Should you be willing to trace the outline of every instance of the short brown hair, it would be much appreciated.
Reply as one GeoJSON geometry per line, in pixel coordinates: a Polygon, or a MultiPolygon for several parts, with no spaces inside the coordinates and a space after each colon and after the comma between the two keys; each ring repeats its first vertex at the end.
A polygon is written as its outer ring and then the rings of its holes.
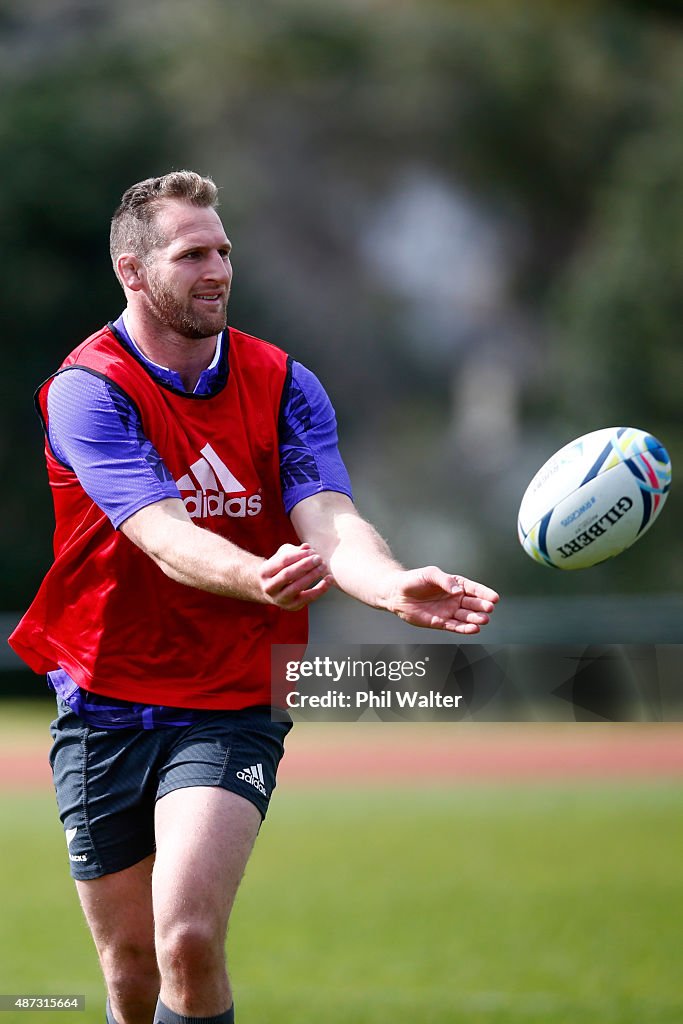
{"type": "Polygon", "coordinates": [[[199,207],[218,207],[218,189],[211,178],[202,176],[193,171],[179,170],[161,176],[148,178],[131,186],[124,192],[121,201],[112,218],[110,234],[110,252],[113,265],[118,278],[117,261],[122,253],[131,252],[143,260],[156,245],[163,241],[155,224],[155,217],[160,201],[168,199],[180,199],[199,207]]]}

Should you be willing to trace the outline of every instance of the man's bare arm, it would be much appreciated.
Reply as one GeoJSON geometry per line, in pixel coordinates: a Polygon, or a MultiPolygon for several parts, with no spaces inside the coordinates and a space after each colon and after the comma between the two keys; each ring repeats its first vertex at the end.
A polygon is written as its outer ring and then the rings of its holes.
{"type": "Polygon", "coordinates": [[[239,547],[228,540],[194,524],[180,498],[168,498],[147,506],[130,516],[120,527],[122,533],[153,560],[166,575],[177,582],[210,592],[243,600],[277,605],[288,610],[297,610],[317,599],[329,589],[331,582],[320,556],[306,542],[299,545],[284,544],[269,558],[258,556],[239,547]]]}
{"type": "Polygon", "coordinates": [[[491,589],[461,576],[447,573],[436,566],[407,570],[394,558],[388,546],[372,525],[361,518],[350,498],[335,492],[323,492],[305,499],[294,507],[290,517],[299,537],[323,557],[338,587],[353,597],[373,607],[389,611],[413,625],[441,629],[461,633],[476,633],[487,623],[499,596],[491,589]]]}

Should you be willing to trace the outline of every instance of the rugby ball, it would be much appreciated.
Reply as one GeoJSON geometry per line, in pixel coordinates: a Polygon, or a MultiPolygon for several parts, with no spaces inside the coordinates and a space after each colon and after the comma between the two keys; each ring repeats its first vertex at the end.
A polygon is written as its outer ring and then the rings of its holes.
{"type": "Polygon", "coordinates": [[[523,496],[518,514],[518,535],[525,552],[540,564],[568,570],[586,568],[617,555],[631,545],[648,530],[661,511],[670,487],[671,463],[667,451],[659,441],[646,431],[630,427],[608,427],[585,434],[561,448],[536,473],[523,496]]]}

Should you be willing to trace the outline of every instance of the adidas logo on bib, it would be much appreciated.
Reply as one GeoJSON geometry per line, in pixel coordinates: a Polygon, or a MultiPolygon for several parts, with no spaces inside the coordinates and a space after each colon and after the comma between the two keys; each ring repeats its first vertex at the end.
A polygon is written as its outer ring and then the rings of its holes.
{"type": "Polygon", "coordinates": [[[208,442],[200,451],[201,458],[192,464],[188,472],[175,482],[180,492],[189,515],[194,519],[222,515],[226,515],[232,518],[242,518],[259,515],[262,508],[261,494],[246,495],[244,487],[228,468],[208,442]]]}
{"type": "Polygon", "coordinates": [[[257,765],[253,765],[235,773],[238,778],[248,783],[258,790],[263,796],[267,796],[267,792],[265,788],[262,764],[258,763],[257,765]]]}

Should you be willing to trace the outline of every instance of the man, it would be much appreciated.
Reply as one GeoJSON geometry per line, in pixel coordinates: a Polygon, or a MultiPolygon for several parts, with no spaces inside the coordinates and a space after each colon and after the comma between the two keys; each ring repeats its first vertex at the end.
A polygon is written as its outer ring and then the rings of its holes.
{"type": "Polygon", "coordinates": [[[31,607],[11,637],[12,646],[36,671],[47,672],[59,699],[51,760],[73,877],[100,959],[108,991],[107,1020],[121,1024],[230,1024],[235,1012],[223,954],[229,913],[273,788],[287,726],[270,720],[270,644],[306,642],[306,608],[334,585],[364,603],[393,613],[411,624],[471,634],[486,623],[499,595],[479,584],[431,567],[405,571],[353,505],[348,477],[338,454],[333,410],[317,378],[278,349],[225,325],[231,280],[230,245],[217,211],[217,190],[212,180],[181,170],[128,188],[112,221],[110,253],[127,301],[125,313],[77,347],[36,395],[46,434],[46,456],[56,511],[55,560],[31,607]]]}

